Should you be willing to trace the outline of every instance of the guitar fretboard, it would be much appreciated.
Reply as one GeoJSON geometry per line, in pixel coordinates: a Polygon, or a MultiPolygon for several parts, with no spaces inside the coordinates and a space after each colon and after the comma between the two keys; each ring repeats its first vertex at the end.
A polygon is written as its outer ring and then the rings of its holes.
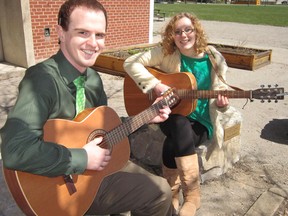
{"type": "Polygon", "coordinates": [[[127,120],[115,128],[108,132],[104,138],[105,142],[105,143],[109,143],[109,145],[114,145],[118,143],[123,139],[135,131],[143,125],[148,123],[155,117],[159,114],[159,110],[166,106],[172,107],[179,103],[179,96],[175,94],[174,90],[170,89],[172,90],[167,91],[163,97],[163,99],[153,104],[148,108],[136,115],[127,119],[127,120]]]}
{"type": "Polygon", "coordinates": [[[184,99],[188,98],[195,99],[202,99],[217,98],[220,93],[222,96],[226,96],[229,98],[252,98],[252,92],[250,91],[243,91],[225,90],[193,90],[179,89],[181,90],[176,90],[180,98],[184,99]]]}

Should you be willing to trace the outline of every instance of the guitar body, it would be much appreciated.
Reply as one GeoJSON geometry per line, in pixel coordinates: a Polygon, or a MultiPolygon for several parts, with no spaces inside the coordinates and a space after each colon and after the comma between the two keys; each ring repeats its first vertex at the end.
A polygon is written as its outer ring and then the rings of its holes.
{"type": "MultiPolygon", "coordinates": [[[[126,111],[129,116],[134,116],[153,104],[156,98],[153,92],[152,97],[148,94],[144,94],[138,87],[132,78],[128,75],[126,75],[124,81],[124,99],[126,111]]],[[[165,84],[176,89],[185,89],[189,90],[193,89],[197,89],[197,84],[194,76],[190,73],[185,72],[168,74],[159,71],[159,70],[152,68],[147,68],[150,73],[152,74],[164,84],[165,84]]],[[[187,98],[182,98],[180,102],[176,107],[172,109],[172,113],[177,114],[187,115],[194,111],[196,107],[197,103],[197,99],[187,98]]]]}
{"type": "MultiPolygon", "coordinates": [[[[26,215],[55,216],[72,216],[83,215],[90,207],[96,195],[102,181],[105,177],[118,171],[123,168],[129,159],[130,153],[130,148],[128,139],[127,137],[120,141],[117,145],[113,146],[112,155],[110,162],[103,171],[96,171],[86,170],[82,175],[73,175],[72,178],[77,191],[72,194],[70,194],[65,183],[63,176],[55,177],[46,177],[19,171],[9,170],[4,168],[4,176],[8,186],[15,200],[19,206],[26,215]]],[[[106,131],[109,131],[121,124],[119,117],[113,109],[105,106],[102,106],[95,109],[86,110],[78,115],[74,121],[59,119],[54,119],[48,120],[44,127],[44,140],[61,144],[69,148],[81,148],[87,143],[97,136],[104,135],[106,131]]]]}

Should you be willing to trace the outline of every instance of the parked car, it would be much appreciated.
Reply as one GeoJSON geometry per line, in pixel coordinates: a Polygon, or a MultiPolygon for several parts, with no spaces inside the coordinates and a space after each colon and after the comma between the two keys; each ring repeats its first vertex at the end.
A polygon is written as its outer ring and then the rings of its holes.
{"type": "Polygon", "coordinates": [[[276,0],[276,4],[278,5],[282,4],[283,5],[287,5],[287,0],[276,0]]]}
{"type": "Polygon", "coordinates": [[[216,1],[214,0],[197,0],[197,3],[214,3],[216,1]]]}

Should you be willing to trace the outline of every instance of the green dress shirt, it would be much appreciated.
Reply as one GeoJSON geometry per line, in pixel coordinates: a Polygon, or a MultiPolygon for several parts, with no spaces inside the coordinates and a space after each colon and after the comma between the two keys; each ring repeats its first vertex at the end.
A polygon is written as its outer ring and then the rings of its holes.
{"type": "MultiPolygon", "coordinates": [[[[58,118],[71,120],[75,117],[76,111],[75,104],[76,88],[72,81],[82,74],[69,63],[60,50],[58,53],[45,61],[29,68],[19,85],[19,94],[15,105],[8,115],[7,121],[1,131],[2,143],[1,150],[4,166],[11,169],[19,170],[46,176],[53,176],[75,174],[80,174],[84,172],[87,165],[87,155],[85,150],[81,148],[77,149],[70,149],[58,144],[43,141],[43,126],[48,119],[58,118]]],[[[89,67],[84,74],[86,76],[85,89],[86,100],[85,105],[86,108],[107,105],[107,98],[104,90],[102,81],[98,73],[89,67]]]]}

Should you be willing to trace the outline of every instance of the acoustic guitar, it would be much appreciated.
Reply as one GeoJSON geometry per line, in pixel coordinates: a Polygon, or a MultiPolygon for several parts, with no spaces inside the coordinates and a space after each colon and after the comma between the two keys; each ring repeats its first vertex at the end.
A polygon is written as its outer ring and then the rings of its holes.
{"type": "MultiPolygon", "coordinates": [[[[187,72],[175,73],[170,74],[164,73],[155,68],[147,67],[148,71],[163,83],[176,89],[175,91],[181,100],[179,105],[172,110],[172,113],[177,114],[188,115],[195,110],[197,103],[197,99],[204,99],[217,98],[219,94],[226,96],[229,98],[247,98],[251,100],[258,99],[264,102],[264,100],[269,100],[267,101],[275,100],[275,101],[284,99],[284,88],[271,88],[270,85],[267,89],[263,87],[260,89],[246,91],[236,90],[197,90],[197,85],[196,80],[193,74],[187,72]]],[[[124,81],[124,100],[126,111],[129,116],[132,116],[138,113],[142,110],[148,107],[152,104],[156,97],[153,91],[145,95],[138,87],[132,78],[128,75],[126,75],[124,81]]]]}
{"type": "Polygon", "coordinates": [[[48,177],[31,174],[26,172],[11,170],[4,168],[4,176],[8,186],[15,200],[19,206],[26,215],[55,216],[77,216],[84,215],[93,202],[102,181],[105,177],[118,171],[123,168],[129,159],[130,153],[130,146],[127,136],[158,115],[160,109],[164,106],[168,106],[172,108],[178,104],[179,100],[173,89],[169,89],[164,95],[162,99],[145,110],[121,123],[119,118],[114,110],[106,106],[101,106],[94,109],[86,109],[76,117],[74,121],[61,119],[51,119],[46,122],[44,126],[44,141],[53,142],[66,146],[68,148],[82,148],[84,145],[97,137],[102,136],[104,140],[99,145],[104,148],[110,149],[111,153],[111,159],[109,163],[103,171],[96,171],[86,170],[83,174],[79,175],[52,177],[48,177]]]}

